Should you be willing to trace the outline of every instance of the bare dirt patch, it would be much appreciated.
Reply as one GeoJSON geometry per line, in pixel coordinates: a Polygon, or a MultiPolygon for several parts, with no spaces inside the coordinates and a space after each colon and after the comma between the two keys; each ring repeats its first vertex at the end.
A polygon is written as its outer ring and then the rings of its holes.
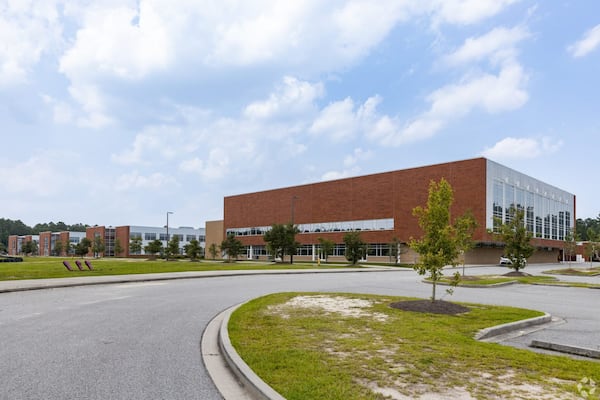
{"type": "Polygon", "coordinates": [[[356,318],[365,317],[370,317],[378,321],[384,321],[389,317],[385,314],[376,312],[369,310],[374,304],[371,300],[349,298],[338,296],[313,295],[315,296],[297,296],[291,299],[287,302],[277,307],[277,311],[285,318],[285,310],[290,307],[295,308],[307,308],[318,309],[330,313],[337,313],[343,316],[356,318]]]}

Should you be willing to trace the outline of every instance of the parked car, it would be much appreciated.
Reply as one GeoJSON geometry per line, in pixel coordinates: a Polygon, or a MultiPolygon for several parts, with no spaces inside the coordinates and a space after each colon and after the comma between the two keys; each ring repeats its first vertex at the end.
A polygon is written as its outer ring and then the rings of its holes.
{"type": "MultiPolygon", "coordinates": [[[[511,259],[507,257],[502,256],[501,255],[499,264],[502,265],[512,265],[513,263],[511,259]]],[[[522,265],[526,265],[527,264],[527,260],[523,258],[522,261],[522,265]]]]}
{"type": "Polygon", "coordinates": [[[501,255],[499,264],[502,265],[512,265],[512,260],[506,257],[502,256],[501,255]]]}

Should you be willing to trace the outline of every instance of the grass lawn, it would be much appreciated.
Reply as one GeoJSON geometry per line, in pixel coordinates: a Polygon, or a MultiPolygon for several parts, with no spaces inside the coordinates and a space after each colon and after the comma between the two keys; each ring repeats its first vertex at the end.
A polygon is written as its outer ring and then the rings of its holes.
{"type": "Polygon", "coordinates": [[[467,399],[517,399],[578,399],[576,385],[585,376],[600,380],[600,362],[573,360],[565,356],[551,356],[491,343],[478,342],[472,338],[480,329],[508,322],[539,316],[541,312],[505,307],[469,304],[470,312],[453,316],[404,311],[389,307],[390,303],[408,299],[386,296],[343,294],[279,293],[255,299],[236,310],[230,319],[229,332],[232,343],[241,356],[258,375],[288,400],[318,399],[339,400],[378,399],[410,399],[434,395],[438,398],[467,399]]]}
{"type": "Polygon", "coordinates": [[[583,276],[595,276],[600,275],[600,267],[584,268],[574,268],[568,267],[568,268],[552,270],[545,271],[542,273],[558,275],[583,276]]]}
{"type": "MultiPolygon", "coordinates": [[[[523,284],[561,286],[590,288],[600,288],[599,284],[588,283],[584,282],[577,282],[559,281],[557,278],[549,276],[537,276],[533,275],[525,276],[514,276],[492,275],[469,275],[465,276],[461,276],[461,279],[458,285],[460,287],[495,285],[506,283],[515,282],[523,284]]],[[[445,276],[438,282],[442,284],[450,284],[453,278],[449,276],[445,276]]]]}
{"type": "MultiPolygon", "coordinates": [[[[0,280],[36,279],[90,276],[136,274],[173,272],[194,271],[244,270],[308,269],[317,268],[317,264],[282,264],[251,262],[244,262],[228,263],[204,260],[200,262],[191,262],[187,260],[170,261],[160,260],[124,259],[107,258],[103,259],[88,259],[92,263],[94,270],[79,271],[75,264],[75,258],[44,257],[26,257],[23,262],[10,262],[0,263],[0,280]],[[76,271],[68,271],[62,264],[62,260],[68,260],[76,271]]],[[[323,269],[349,267],[349,265],[335,264],[322,264],[318,268],[323,269]]]]}

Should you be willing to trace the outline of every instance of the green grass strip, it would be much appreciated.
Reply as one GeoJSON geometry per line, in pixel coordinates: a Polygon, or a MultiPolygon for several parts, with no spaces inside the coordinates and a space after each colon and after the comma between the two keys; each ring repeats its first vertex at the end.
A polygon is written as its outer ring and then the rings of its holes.
{"type": "Polygon", "coordinates": [[[109,258],[97,259],[88,259],[92,264],[94,269],[90,271],[84,265],[85,271],[79,271],[76,266],[74,258],[42,257],[28,257],[22,262],[12,262],[0,263],[0,280],[40,279],[91,276],[139,274],[198,271],[256,270],[271,270],[292,269],[297,270],[317,268],[321,269],[346,268],[352,266],[340,264],[322,264],[318,267],[314,264],[281,264],[254,262],[241,262],[229,263],[205,260],[198,262],[192,262],[188,260],[178,260],[168,261],[162,260],[120,259],[109,258]],[[75,271],[68,271],[62,264],[62,260],[68,260],[75,271]]]}
{"type": "Polygon", "coordinates": [[[229,332],[232,343],[241,356],[258,375],[288,400],[318,399],[351,400],[397,398],[417,398],[426,394],[435,394],[441,398],[536,398],[577,398],[576,384],[584,376],[600,378],[600,363],[573,359],[565,356],[551,356],[491,343],[478,342],[472,338],[479,329],[542,315],[536,311],[506,307],[470,304],[471,310],[464,314],[450,316],[403,311],[389,307],[390,303],[404,300],[398,297],[345,294],[279,293],[252,300],[235,311],[230,319],[229,332]],[[349,301],[364,301],[367,305],[346,307],[345,311],[308,305],[309,301],[326,302],[328,298],[339,305],[349,301]]]}

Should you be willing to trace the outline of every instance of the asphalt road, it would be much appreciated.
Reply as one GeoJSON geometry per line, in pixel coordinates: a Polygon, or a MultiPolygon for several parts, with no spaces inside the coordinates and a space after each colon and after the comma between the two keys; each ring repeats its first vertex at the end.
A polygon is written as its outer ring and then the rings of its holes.
{"type": "MultiPolygon", "coordinates": [[[[334,274],[330,273],[291,275],[258,275],[119,284],[51,289],[0,294],[0,399],[221,399],[203,367],[200,354],[200,340],[203,330],[212,317],[230,306],[267,293],[285,291],[333,291],[428,297],[432,286],[421,283],[421,278],[411,271],[334,274]]],[[[600,290],[515,285],[491,289],[457,288],[450,300],[519,306],[547,312],[568,321],[528,335],[525,340],[537,339],[600,349],[600,290]]],[[[493,272],[489,269],[469,269],[468,273],[493,272]]]]}

